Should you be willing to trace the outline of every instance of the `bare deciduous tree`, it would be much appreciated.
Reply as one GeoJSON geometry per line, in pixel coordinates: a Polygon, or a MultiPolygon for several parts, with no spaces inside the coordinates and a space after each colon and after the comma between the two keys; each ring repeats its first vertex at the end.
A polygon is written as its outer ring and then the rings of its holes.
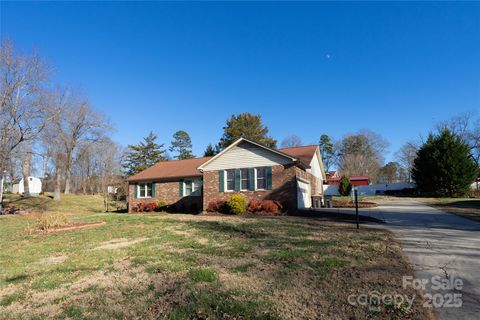
{"type": "Polygon", "coordinates": [[[64,193],[67,194],[71,192],[71,180],[73,161],[75,153],[80,145],[88,143],[92,143],[99,140],[108,126],[104,117],[99,113],[93,110],[87,100],[72,93],[66,89],[59,97],[58,104],[60,107],[60,113],[54,118],[54,126],[60,142],[63,148],[65,184],[64,193]]]}
{"type": "Polygon", "coordinates": [[[407,182],[412,182],[412,170],[414,165],[414,161],[417,156],[417,154],[419,147],[417,143],[410,141],[402,146],[395,154],[397,160],[406,173],[407,182]]]}
{"type": "Polygon", "coordinates": [[[281,145],[282,148],[285,148],[302,146],[302,141],[300,137],[296,135],[290,135],[288,136],[282,140],[281,145]]]}
{"type": "Polygon", "coordinates": [[[358,175],[364,175],[369,176],[371,181],[377,181],[378,179],[380,169],[384,162],[384,152],[388,146],[388,142],[378,134],[368,130],[362,130],[357,133],[345,136],[337,145],[337,149],[339,150],[339,166],[341,174],[349,176],[358,175]]]}
{"type": "Polygon", "coordinates": [[[14,152],[22,142],[26,142],[34,140],[42,130],[47,122],[49,113],[46,98],[47,93],[46,86],[47,76],[49,72],[44,62],[36,55],[25,55],[17,53],[11,41],[6,40],[1,43],[0,50],[0,169],[6,168],[11,159],[14,152]]]}

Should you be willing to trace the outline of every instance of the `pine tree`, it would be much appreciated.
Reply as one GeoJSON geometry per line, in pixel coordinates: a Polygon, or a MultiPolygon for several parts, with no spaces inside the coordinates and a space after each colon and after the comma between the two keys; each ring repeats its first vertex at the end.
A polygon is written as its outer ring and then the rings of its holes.
{"type": "Polygon", "coordinates": [[[478,173],[478,168],[472,156],[469,146],[459,137],[451,133],[448,129],[444,129],[437,135],[430,134],[426,142],[420,149],[414,162],[414,166],[412,172],[413,178],[420,192],[424,194],[436,196],[462,196],[467,194],[470,190],[470,185],[474,180],[478,173]]]}
{"type": "Polygon", "coordinates": [[[172,140],[170,149],[169,150],[178,154],[174,157],[179,160],[190,159],[194,157],[192,153],[192,144],[191,139],[189,135],[186,131],[180,130],[173,135],[174,140],[172,140]]]}
{"type": "Polygon", "coordinates": [[[158,162],[166,160],[164,153],[167,151],[163,149],[164,144],[157,144],[156,142],[157,136],[151,131],[148,136],[144,138],[139,144],[135,145],[128,145],[128,149],[125,155],[125,159],[122,164],[125,171],[128,176],[133,175],[142,171],[153,165],[158,162]]]}
{"type": "Polygon", "coordinates": [[[216,152],[213,146],[211,145],[213,144],[209,144],[205,150],[204,153],[204,157],[210,157],[215,155],[216,153],[216,152]]]}
{"type": "Polygon", "coordinates": [[[347,176],[343,175],[340,180],[339,185],[339,192],[341,196],[349,196],[351,192],[352,188],[352,185],[349,178],[347,176]]]}
{"type": "Polygon", "coordinates": [[[242,137],[268,147],[272,148],[276,148],[276,141],[272,137],[268,136],[268,127],[264,126],[262,123],[261,115],[256,115],[249,113],[240,113],[242,114],[232,115],[230,119],[227,119],[225,127],[223,127],[224,133],[218,145],[219,149],[223,150],[236,140],[242,137]]]}
{"type": "Polygon", "coordinates": [[[319,145],[319,147],[323,162],[325,171],[329,171],[333,163],[335,153],[334,150],[334,145],[331,138],[326,134],[322,134],[320,138],[319,145]]]}

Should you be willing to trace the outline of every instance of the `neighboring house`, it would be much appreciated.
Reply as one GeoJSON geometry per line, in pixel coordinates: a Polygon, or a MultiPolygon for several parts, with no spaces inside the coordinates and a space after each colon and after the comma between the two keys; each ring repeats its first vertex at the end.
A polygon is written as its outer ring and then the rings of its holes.
{"type": "MultiPolygon", "coordinates": [[[[28,178],[29,188],[30,195],[31,195],[35,196],[40,194],[42,190],[42,183],[40,179],[38,178],[29,176],[28,178]]],[[[12,182],[11,188],[11,192],[14,193],[23,194],[24,192],[24,180],[22,177],[21,179],[17,179],[12,182]]]]}
{"type": "Polygon", "coordinates": [[[173,205],[180,211],[205,211],[209,202],[217,200],[226,200],[234,193],[241,193],[249,199],[264,200],[275,200],[280,202],[286,210],[293,211],[299,208],[310,208],[312,204],[312,197],[321,197],[323,193],[323,183],[325,175],[318,146],[311,146],[287,148],[277,150],[266,147],[246,139],[241,138],[214,157],[197,158],[185,160],[165,161],[160,162],[141,172],[128,178],[129,184],[129,211],[140,202],[147,203],[151,202],[166,201],[169,205],[173,205]]]}
{"type": "MultiPolygon", "coordinates": [[[[360,186],[369,185],[370,181],[368,176],[353,176],[349,177],[350,181],[353,186],[360,186]]],[[[339,185],[341,177],[337,176],[332,176],[328,178],[327,179],[327,184],[330,185],[339,185]]]]}

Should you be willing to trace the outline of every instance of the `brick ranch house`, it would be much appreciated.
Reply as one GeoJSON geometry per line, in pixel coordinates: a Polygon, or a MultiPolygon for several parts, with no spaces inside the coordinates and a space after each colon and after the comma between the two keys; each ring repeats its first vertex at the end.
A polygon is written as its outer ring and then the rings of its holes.
{"type": "Polygon", "coordinates": [[[147,203],[164,201],[177,210],[197,212],[206,210],[209,202],[217,200],[226,200],[234,193],[241,193],[248,199],[279,201],[287,211],[312,207],[312,198],[317,207],[323,196],[323,184],[326,178],[318,146],[314,145],[279,149],[272,149],[246,139],[240,138],[220,153],[213,157],[196,158],[185,160],[162,161],[143,171],[128,178],[129,186],[128,208],[129,212],[140,202],[147,203]]]}

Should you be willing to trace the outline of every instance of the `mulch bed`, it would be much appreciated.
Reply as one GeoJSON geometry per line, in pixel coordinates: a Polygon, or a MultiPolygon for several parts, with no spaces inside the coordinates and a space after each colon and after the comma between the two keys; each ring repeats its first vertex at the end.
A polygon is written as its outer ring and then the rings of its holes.
{"type": "MultiPolygon", "coordinates": [[[[333,200],[333,207],[336,208],[355,208],[355,203],[352,201],[343,201],[333,200]]],[[[376,203],[372,202],[363,201],[359,201],[358,203],[358,207],[361,208],[371,208],[379,206],[376,203]]]]}
{"type": "Polygon", "coordinates": [[[203,212],[205,213],[201,213],[201,215],[208,216],[226,216],[245,217],[249,218],[260,217],[272,217],[282,215],[279,213],[272,213],[262,212],[252,213],[248,212],[243,214],[238,215],[232,214],[228,214],[217,212],[203,212]]]}

